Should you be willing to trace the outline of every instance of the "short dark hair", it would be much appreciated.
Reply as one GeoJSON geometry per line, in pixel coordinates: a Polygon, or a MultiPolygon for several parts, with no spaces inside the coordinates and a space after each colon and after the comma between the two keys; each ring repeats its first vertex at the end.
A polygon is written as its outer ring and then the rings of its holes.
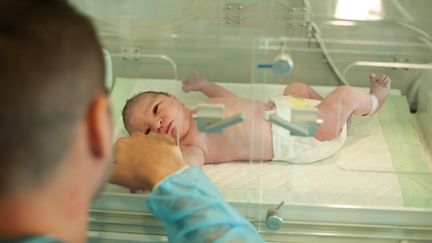
{"type": "Polygon", "coordinates": [[[171,95],[165,92],[155,91],[145,91],[137,94],[126,100],[126,102],[122,110],[122,117],[124,126],[126,130],[130,135],[133,131],[131,131],[130,126],[129,120],[130,118],[131,107],[134,106],[137,101],[141,98],[147,95],[160,95],[171,96],[171,95]]]}
{"type": "Polygon", "coordinates": [[[2,0],[0,4],[0,82],[2,87],[0,91],[0,154],[0,196],[5,195],[12,187],[35,186],[47,181],[67,150],[77,121],[85,115],[92,101],[104,92],[104,67],[102,50],[91,22],[69,5],[66,1],[56,0],[2,0]]]}

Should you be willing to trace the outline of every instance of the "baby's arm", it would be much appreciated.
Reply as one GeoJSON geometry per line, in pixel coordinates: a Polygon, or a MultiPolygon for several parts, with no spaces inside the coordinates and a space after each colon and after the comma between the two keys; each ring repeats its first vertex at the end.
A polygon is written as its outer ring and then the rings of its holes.
{"type": "Polygon", "coordinates": [[[210,98],[217,97],[237,97],[234,94],[222,87],[216,84],[212,83],[201,77],[199,75],[195,70],[193,70],[193,74],[195,78],[194,80],[184,80],[182,84],[183,85],[183,89],[185,92],[194,91],[199,91],[201,92],[210,98]]]}
{"type": "Polygon", "coordinates": [[[203,150],[199,147],[194,145],[187,145],[181,147],[181,150],[183,157],[184,162],[190,166],[199,167],[203,166],[205,162],[205,158],[203,150]]]}

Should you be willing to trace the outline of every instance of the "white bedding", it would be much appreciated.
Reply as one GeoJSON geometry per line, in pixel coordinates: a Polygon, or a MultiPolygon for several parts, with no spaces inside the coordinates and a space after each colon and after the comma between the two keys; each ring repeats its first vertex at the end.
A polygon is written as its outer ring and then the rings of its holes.
{"type": "Polygon", "coordinates": [[[247,162],[217,164],[204,166],[205,171],[221,191],[227,200],[238,201],[257,201],[276,204],[282,201],[297,203],[366,205],[383,206],[401,206],[403,202],[397,175],[385,172],[394,171],[389,150],[383,136],[377,117],[357,118],[353,119],[346,142],[340,151],[330,158],[308,165],[299,165],[283,163],[266,162],[251,164],[247,162]]]}
{"type": "MultiPolygon", "coordinates": [[[[353,117],[346,142],[339,152],[326,160],[307,165],[296,165],[284,163],[266,162],[235,162],[204,166],[204,170],[220,190],[228,201],[239,201],[277,203],[281,201],[297,203],[344,204],[356,205],[393,206],[399,206],[403,205],[401,189],[396,175],[388,172],[394,171],[389,150],[385,141],[377,116],[371,117],[353,117]]],[[[174,94],[188,106],[193,107],[206,98],[200,93],[183,94],[180,83],[170,80],[135,80],[121,78],[117,80],[117,86],[133,82],[130,90],[124,100],[132,95],[145,90],[165,91],[174,94]]],[[[253,88],[248,84],[231,84],[221,84],[241,97],[255,97],[264,101],[271,97],[281,95],[284,89],[285,85],[258,85],[253,88]]],[[[116,117],[115,122],[115,136],[125,135],[121,117],[116,117]]],[[[323,95],[332,89],[331,87],[315,87],[323,95]]]]}

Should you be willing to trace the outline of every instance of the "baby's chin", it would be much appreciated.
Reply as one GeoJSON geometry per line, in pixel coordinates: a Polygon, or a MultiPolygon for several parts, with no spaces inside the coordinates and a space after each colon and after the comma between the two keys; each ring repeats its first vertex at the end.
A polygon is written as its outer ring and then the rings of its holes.
{"type": "Polygon", "coordinates": [[[178,135],[176,127],[173,127],[170,132],[170,136],[174,138],[176,141],[177,139],[177,133],[178,135]]]}

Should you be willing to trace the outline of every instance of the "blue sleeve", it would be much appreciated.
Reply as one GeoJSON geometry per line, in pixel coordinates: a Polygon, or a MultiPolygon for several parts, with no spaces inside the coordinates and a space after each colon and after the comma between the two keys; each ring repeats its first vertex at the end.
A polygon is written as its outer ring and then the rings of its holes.
{"type": "Polygon", "coordinates": [[[60,241],[52,237],[48,236],[34,236],[22,237],[15,239],[2,238],[2,236],[0,236],[0,243],[60,243],[60,241]]]}
{"type": "Polygon", "coordinates": [[[200,168],[188,168],[178,173],[170,176],[162,181],[153,191],[147,201],[147,205],[150,211],[158,218],[164,220],[169,242],[264,242],[252,224],[225,202],[213,184],[200,168]]]}

